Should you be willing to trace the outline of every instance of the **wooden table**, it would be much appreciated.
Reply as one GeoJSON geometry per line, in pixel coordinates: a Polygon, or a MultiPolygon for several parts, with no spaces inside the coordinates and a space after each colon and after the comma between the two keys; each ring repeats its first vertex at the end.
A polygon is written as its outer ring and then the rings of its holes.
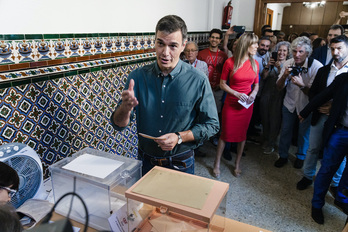
{"type": "MultiPolygon", "coordinates": [[[[222,220],[225,220],[225,228],[224,232],[237,232],[235,231],[242,232],[272,232],[268,230],[267,230],[257,227],[240,222],[227,218],[226,218],[216,215],[216,219],[215,219],[218,224],[223,223],[222,220]]],[[[71,220],[73,226],[77,227],[81,229],[80,232],[82,232],[84,228],[84,225],[80,223],[73,220],[71,220]]],[[[64,216],[54,213],[51,220],[54,221],[61,220],[59,219],[64,219],[64,216]]],[[[93,228],[89,227],[88,227],[87,232],[96,232],[99,231],[93,228]]]]}

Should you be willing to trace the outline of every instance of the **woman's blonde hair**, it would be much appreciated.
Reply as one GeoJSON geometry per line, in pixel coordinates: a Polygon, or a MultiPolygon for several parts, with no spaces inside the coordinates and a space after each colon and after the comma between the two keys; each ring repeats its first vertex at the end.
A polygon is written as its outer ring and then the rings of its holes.
{"type": "Polygon", "coordinates": [[[257,66],[255,61],[252,55],[248,53],[248,49],[252,44],[257,43],[258,43],[258,37],[256,34],[252,33],[245,33],[238,39],[236,47],[235,52],[233,55],[234,59],[234,66],[233,75],[242,65],[242,60],[246,55],[248,56],[251,63],[252,68],[255,73],[256,77],[258,75],[257,70],[257,66]]]}

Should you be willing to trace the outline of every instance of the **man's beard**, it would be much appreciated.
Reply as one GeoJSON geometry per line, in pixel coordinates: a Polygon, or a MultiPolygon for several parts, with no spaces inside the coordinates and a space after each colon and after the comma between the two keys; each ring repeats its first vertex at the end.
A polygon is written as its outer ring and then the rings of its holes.
{"type": "Polygon", "coordinates": [[[259,49],[258,52],[260,55],[263,55],[267,53],[267,50],[263,49],[259,49]]]}
{"type": "Polygon", "coordinates": [[[333,59],[336,63],[340,63],[344,60],[346,59],[347,55],[343,57],[337,56],[336,55],[333,59]]]}

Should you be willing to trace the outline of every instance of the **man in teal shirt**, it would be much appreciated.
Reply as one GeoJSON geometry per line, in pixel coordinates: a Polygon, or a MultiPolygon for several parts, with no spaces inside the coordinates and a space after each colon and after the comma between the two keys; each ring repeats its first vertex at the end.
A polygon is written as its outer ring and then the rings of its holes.
{"type": "Polygon", "coordinates": [[[161,166],[194,174],[194,149],[205,140],[217,133],[219,129],[219,123],[214,99],[209,82],[205,75],[188,64],[181,61],[179,57],[187,42],[187,28],[185,23],[179,16],[169,15],[161,18],[156,27],[155,49],[157,61],[134,71],[129,75],[126,87],[122,94],[122,100],[111,117],[112,124],[116,130],[122,130],[128,126],[132,117],[136,116],[138,132],[152,136],[157,139],[150,139],[139,135],[139,159],[143,161],[143,175],[155,165],[161,166]]]}

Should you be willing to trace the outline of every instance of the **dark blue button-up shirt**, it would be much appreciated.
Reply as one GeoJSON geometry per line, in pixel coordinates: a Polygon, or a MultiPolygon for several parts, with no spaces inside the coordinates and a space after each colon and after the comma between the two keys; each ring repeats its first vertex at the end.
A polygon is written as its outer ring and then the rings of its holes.
{"type": "MultiPolygon", "coordinates": [[[[153,156],[162,157],[168,157],[195,148],[205,140],[217,133],[219,129],[219,124],[216,106],[208,78],[201,72],[180,60],[172,72],[166,76],[163,75],[156,62],[138,69],[130,73],[126,86],[127,90],[130,79],[134,79],[135,84],[134,89],[134,93],[139,103],[135,108],[131,116],[133,118],[136,113],[136,119],[138,132],[150,135],[156,137],[169,133],[191,130],[196,141],[183,143],[177,146],[171,151],[164,151],[152,140],[139,136],[139,148],[143,151],[153,156]]],[[[117,126],[112,122],[115,129],[120,130],[124,129],[117,126]]]]}

